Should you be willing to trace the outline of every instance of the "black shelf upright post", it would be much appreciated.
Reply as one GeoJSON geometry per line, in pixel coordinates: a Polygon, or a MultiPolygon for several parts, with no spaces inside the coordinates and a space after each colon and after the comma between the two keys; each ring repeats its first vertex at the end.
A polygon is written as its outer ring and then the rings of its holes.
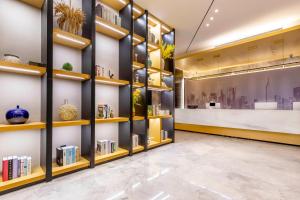
{"type": "Polygon", "coordinates": [[[86,16],[86,21],[83,26],[82,35],[84,37],[91,40],[91,44],[89,46],[82,50],[82,73],[90,75],[90,79],[82,82],[82,119],[90,120],[90,125],[82,126],[81,137],[81,155],[89,158],[91,168],[94,168],[95,164],[95,150],[94,145],[95,147],[95,36],[96,32],[95,23],[95,10],[96,0],[82,0],[82,8],[86,16]]]}
{"type": "Polygon", "coordinates": [[[129,117],[129,122],[123,122],[119,123],[119,146],[124,149],[128,150],[130,155],[132,154],[132,129],[133,129],[131,121],[132,121],[132,62],[132,58],[133,26],[133,2],[134,1],[130,0],[129,4],[125,6],[121,11],[120,9],[120,15],[122,19],[122,27],[126,28],[129,32],[129,35],[125,37],[119,41],[119,79],[129,81],[130,85],[120,86],[119,91],[119,117],[129,117]]]}
{"type": "MultiPolygon", "coordinates": [[[[162,92],[162,96],[161,98],[162,104],[162,108],[170,110],[170,114],[172,115],[172,118],[162,120],[162,124],[163,128],[167,130],[169,133],[171,137],[173,144],[175,141],[175,130],[174,132],[175,124],[175,108],[174,110],[175,104],[175,78],[174,80],[175,74],[175,64],[174,59],[167,59],[165,65],[165,70],[172,73],[172,76],[168,76],[164,77],[164,81],[167,85],[167,86],[172,88],[172,91],[168,91],[162,92]]],[[[171,32],[164,34],[162,37],[163,42],[167,44],[174,44],[175,46],[175,29],[172,29],[171,32]]]]}
{"type": "Polygon", "coordinates": [[[41,62],[46,65],[46,74],[42,78],[42,102],[41,107],[42,114],[41,112],[42,121],[46,123],[46,129],[42,130],[41,145],[41,158],[42,167],[46,173],[46,180],[47,182],[52,180],[52,125],[53,91],[53,72],[52,74],[53,68],[53,0],[45,0],[41,10],[41,39],[42,37],[41,46],[41,62]]]}
{"type": "MultiPolygon", "coordinates": [[[[133,133],[137,134],[139,135],[141,139],[141,143],[144,147],[146,150],[147,142],[147,93],[146,89],[147,83],[147,59],[148,55],[147,46],[147,33],[148,29],[147,24],[147,12],[146,12],[138,18],[134,20],[134,33],[145,38],[144,42],[134,47],[134,53],[138,55],[137,58],[137,62],[139,63],[143,63],[145,66],[145,68],[137,71],[132,74],[138,73],[140,82],[144,84],[144,87],[137,89],[141,90],[143,99],[143,104],[142,111],[137,112],[137,109],[136,111],[136,115],[144,117],[144,121],[133,121],[133,133]]],[[[135,78],[134,76],[133,79],[135,78]]]]}

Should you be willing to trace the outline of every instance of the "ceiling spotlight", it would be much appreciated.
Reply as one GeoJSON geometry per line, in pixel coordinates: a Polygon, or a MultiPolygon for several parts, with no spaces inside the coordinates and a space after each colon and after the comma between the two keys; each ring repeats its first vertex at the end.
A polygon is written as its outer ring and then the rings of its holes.
{"type": "Polygon", "coordinates": [[[219,9],[215,9],[215,11],[213,12],[218,13],[219,11],[219,9]]]}
{"type": "Polygon", "coordinates": [[[214,17],[210,17],[210,20],[213,21],[214,19],[214,17]]]}
{"type": "Polygon", "coordinates": [[[208,23],[207,22],[206,27],[209,27],[211,25],[208,23]]]}

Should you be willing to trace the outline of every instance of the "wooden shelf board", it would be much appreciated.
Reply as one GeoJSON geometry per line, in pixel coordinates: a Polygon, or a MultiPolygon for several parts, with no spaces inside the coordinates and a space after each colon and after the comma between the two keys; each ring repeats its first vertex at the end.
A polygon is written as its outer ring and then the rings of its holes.
{"type": "Polygon", "coordinates": [[[97,76],[96,79],[96,83],[100,84],[111,85],[121,86],[128,85],[129,83],[129,81],[124,80],[112,79],[104,77],[97,76]]]}
{"type": "Polygon", "coordinates": [[[161,145],[160,142],[155,141],[151,140],[150,143],[149,145],[148,143],[148,148],[150,149],[161,145]]]}
{"type": "Polygon", "coordinates": [[[161,71],[162,70],[156,67],[150,67],[148,68],[148,72],[149,74],[156,73],[160,73],[161,71]]]}
{"type": "Polygon", "coordinates": [[[45,74],[46,72],[46,68],[42,67],[35,66],[26,64],[21,64],[4,61],[1,61],[0,59],[0,71],[3,71],[11,73],[15,73],[29,75],[41,76],[45,74]]]}
{"type": "Polygon", "coordinates": [[[157,45],[148,41],[148,51],[152,52],[153,51],[159,50],[159,45],[157,45]]]}
{"type": "Polygon", "coordinates": [[[90,79],[90,75],[86,74],[79,73],[75,72],[62,70],[54,69],[53,72],[54,77],[62,79],[75,80],[81,81],[88,80],[90,79]]]}
{"type": "Polygon", "coordinates": [[[134,82],[133,84],[133,88],[141,88],[145,86],[145,84],[144,83],[134,82]]]}
{"type": "Polygon", "coordinates": [[[133,19],[137,19],[138,18],[142,15],[144,14],[145,10],[140,6],[135,3],[133,3],[134,10],[133,11],[133,19]],[[135,10],[137,10],[141,11],[139,12],[135,10]]]}
{"type": "Polygon", "coordinates": [[[97,16],[96,17],[96,31],[105,35],[113,38],[119,40],[123,38],[129,34],[129,32],[127,29],[123,28],[120,26],[114,24],[104,19],[97,16]]]}
{"type": "Polygon", "coordinates": [[[76,120],[72,121],[54,121],[53,123],[53,127],[59,127],[74,126],[89,125],[90,123],[90,121],[88,120],[76,120]]]}
{"type": "Polygon", "coordinates": [[[13,131],[20,131],[34,129],[44,129],[46,126],[46,124],[42,122],[30,122],[32,123],[20,124],[0,124],[0,132],[13,131]]]}
{"type": "Polygon", "coordinates": [[[29,175],[21,177],[11,180],[3,182],[2,181],[2,175],[0,178],[0,192],[1,192],[18,187],[32,183],[45,179],[45,174],[42,168],[40,167],[36,167],[32,169],[32,173],[29,175]]]}
{"type": "Polygon", "coordinates": [[[102,155],[96,154],[95,159],[95,163],[98,164],[106,162],[120,157],[127,156],[129,153],[129,151],[121,148],[117,148],[119,149],[115,152],[110,154],[102,155]]]}
{"type": "Polygon", "coordinates": [[[122,0],[126,3],[124,5],[121,1],[117,0],[98,0],[98,2],[100,2],[118,11],[119,11],[126,6],[129,2],[128,0],[122,0]]]}
{"type": "Polygon", "coordinates": [[[140,44],[144,42],[145,40],[145,38],[134,33],[133,36],[133,45],[135,46],[140,44]]]}
{"type": "Polygon", "coordinates": [[[165,144],[172,143],[172,139],[168,138],[166,139],[161,141],[161,144],[165,144]]]}
{"type": "Polygon", "coordinates": [[[62,30],[58,28],[54,28],[53,31],[53,41],[58,44],[66,46],[73,48],[80,49],[80,50],[86,48],[91,42],[90,40],[83,37],[79,35],[73,34],[62,30]]]}
{"type": "Polygon", "coordinates": [[[172,88],[168,87],[159,86],[153,85],[149,85],[148,88],[148,90],[159,91],[172,91],[172,88]]]}
{"type": "Polygon", "coordinates": [[[172,115],[160,115],[156,116],[148,116],[148,119],[165,119],[172,118],[172,115]]]}
{"type": "Polygon", "coordinates": [[[145,68],[145,64],[140,63],[136,62],[135,63],[134,61],[132,65],[134,70],[139,70],[145,68]]]}
{"type": "Polygon", "coordinates": [[[127,117],[117,117],[113,118],[101,119],[96,119],[96,123],[115,123],[124,122],[128,122],[129,120],[129,118],[127,117]]]}
{"type": "Polygon", "coordinates": [[[138,146],[133,148],[132,152],[135,153],[141,152],[144,151],[144,147],[140,145],[138,145],[138,146]]]}
{"type": "Polygon", "coordinates": [[[43,5],[44,1],[45,0],[20,0],[23,2],[33,6],[40,9],[43,5]]]}
{"type": "Polygon", "coordinates": [[[52,174],[53,176],[57,176],[63,174],[74,171],[84,168],[88,167],[90,164],[90,162],[86,159],[82,157],[81,157],[79,161],[75,163],[69,165],[63,166],[58,166],[56,162],[53,162],[52,165],[52,174]]]}
{"type": "Polygon", "coordinates": [[[172,76],[174,74],[172,72],[164,70],[161,70],[162,74],[162,75],[167,76],[172,76]]]}
{"type": "Polygon", "coordinates": [[[145,117],[141,116],[134,116],[133,119],[133,121],[141,121],[145,119],[145,117]]]}

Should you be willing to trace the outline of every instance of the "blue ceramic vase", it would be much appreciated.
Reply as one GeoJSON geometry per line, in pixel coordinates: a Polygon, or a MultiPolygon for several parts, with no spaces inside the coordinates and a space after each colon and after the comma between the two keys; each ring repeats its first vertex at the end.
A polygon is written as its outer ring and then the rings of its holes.
{"type": "Polygon", "coordinates": [[[22,124],[26,123],[27,119],[28,121],[29,116],[29,112],[26,110],[19,107],[19,105],[17,105],[16,109],[12,109],[10,110],[6,113],[6,117],[7,121],[11,124],[22,124]]]}

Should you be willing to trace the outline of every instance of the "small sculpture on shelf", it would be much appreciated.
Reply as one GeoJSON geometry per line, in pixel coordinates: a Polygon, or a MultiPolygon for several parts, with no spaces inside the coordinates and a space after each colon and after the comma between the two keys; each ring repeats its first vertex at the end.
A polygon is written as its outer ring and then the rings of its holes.
{"type": "Polygon", "coordinates": [[[4,54],[3,61],[5,61],[13,63],[20,64],[21,62],[20,57],[12,54],[4,54]]]}
{"type": "Polygon", "coordinates": [[[71,0],[68,6],[64,1],[59,1],[61,2],[55,2],[54,7],[54,14],[56,18],[57,16],[57,23],[60,29],[67,31],[74,34],[79,34],[79,32],[82,28],[82,26],[84,22],[86,17],[84,12],[81,9],[72,7],[71,2],[71,0]]]}
{"type": "Polygon", "coordinates": [[[110,72],[112,71],[110,69],[109,71],[109,78],[112,79],[114,78],[114,74],[110,72]]]}
{"type": "Polygon", "coordinates": [[[67,71],[72,71],[73,69],[73,67],[71,63],[67,62],[68,63],[64,63],[62,67],[62,69],[66,70],[67,71]]]}
{"type": "Polygon", "coordinates": [[[78,116],[78,111],[77,107],[71,104],[68,104],[68,100],[66,98],[64,105],[60,106],[58,112],[59,110],[59,116],[61,120],[66,121],[76,120],[78,116]]]}
{"type": "Polygon", "coordinates": [[[17,105],[16,109],[12,109],[8,111],[7,110],[6,116],[6,120],[11,124],[22,124],[26,123],[26,122],[29,118],[29,112],[26,110],[19,107],[19,105],[17,105]]]}
{"type": "Polygon", "coordinates": [[[104,75],[104,67],[102,67],[99,65],[94,66],[96,67],[96,76],[98,76],[103,77],[104,75]]]}

